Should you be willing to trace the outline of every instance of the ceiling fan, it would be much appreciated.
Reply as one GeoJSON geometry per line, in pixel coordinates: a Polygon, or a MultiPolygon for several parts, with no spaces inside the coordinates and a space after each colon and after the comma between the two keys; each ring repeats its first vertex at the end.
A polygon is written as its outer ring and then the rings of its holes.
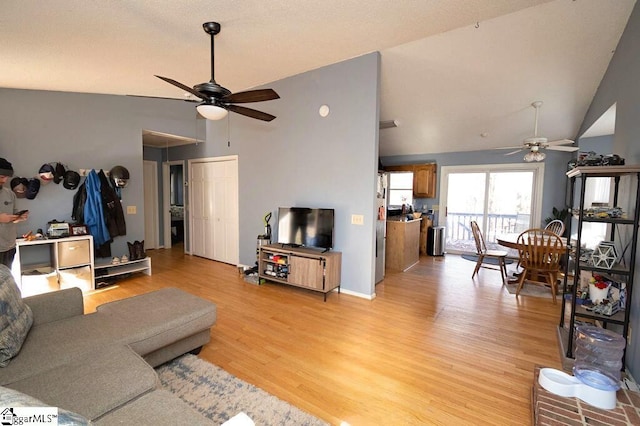
{"type": "Polygon", "coordinates": [[[528,162],[535,161],[542,161],[546,156],[542,149],[546,149],[559,151],[572,152],[577,151],[579,147],[566,146],[574,143],[574,140],[565,139],[550,141],[545,137],[538,136],[538,120],[539,110],[543,103],[542,101],[536,101],[531,104],[536,110],[535,115],[534,136],[524,140],[522,146],[517,146],[498,148],[496,149],[508,149],[519,148],[516,150],[503,155],[507,156],[515,154],[524,150],[528,150],[523,159],[528,162]]]}
{"type": "Polygon", "coordinates": [[[238,103],[246,103],[259,102],[278,99],[279,95],[272,89],[260,89],[234,93],[216,83],[214,76],[214,38],[220,31],[221,27],[219,23],[215,22],[207,22],[203,24],[204,32],[210,35],[211,43],[211,81],[196,85],[192,88],[170,78],[156,75],[156,77],[185,91],[192,94],[203,101],[196,108],[199,113],[206,118],[212,120],[218,120],[224,118],[230,111],[256,119],[266,121],[271,121],[277,117],[270,114],[246,107],[234,105],[238,103]]]}

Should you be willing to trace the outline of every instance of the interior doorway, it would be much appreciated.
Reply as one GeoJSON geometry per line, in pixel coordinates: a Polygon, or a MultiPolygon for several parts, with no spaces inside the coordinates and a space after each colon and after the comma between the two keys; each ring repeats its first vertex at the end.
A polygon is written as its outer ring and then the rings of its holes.
{"type": "Polygon", "coordinates": [[[163,198],[164,202],[163,211],[165,212],[163,225],[164,243],[165,248],[170,248],[174,245],[178,244],[182,244],[186,253],[185,239],[187,226],[187,216],[186,211],[187,207],[185,197],[185,172],[184,161],[180,160],[174,161],[167,161],[163,163],[163,198]]]}

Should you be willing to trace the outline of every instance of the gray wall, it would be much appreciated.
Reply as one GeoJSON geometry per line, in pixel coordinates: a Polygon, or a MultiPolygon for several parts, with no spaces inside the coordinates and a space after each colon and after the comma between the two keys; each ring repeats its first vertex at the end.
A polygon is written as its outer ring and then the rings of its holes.
{"type": "Polygon", "coordinates": [[[269,212],[273,213],[271,224],[275,234],[277,230],[277,209],[281,206],[323,207],[335,209],[334,250],[342,252],[342,289],[368,297],[374,294],[375,192],[378,150],[379,80],[380,54],[376,52],[277,81],[266,85],[277,91],[281,99],[248,106],[276,115],[277,119],[268,123],[233,114],[220,121],[207,121],[207,143],[178,147],[168,150],[171,160],[235,155],[239,156],[240,263],[248,265],[255,265],[256,237],[264,232],[263,217],[269,212]],[[351,225],[351,214],[362,214],[365,218],[364,226],[351,225]],[[320,117],[318,110],[323,103],[330,106],[330,115],[325,118],[320,117]]]}
{"type": "MultiPolygon", "coordinates": [[[[581,126],[579,134],[583,133],[613,104],[617,102],[615,134],[613,140],[613,152],[618,154],[625,158],[628,165],[635,165],[640,164],[640,144],[638,140],[640,133],[640,85],[638,81],[640,73],[640,3],[636,3],[627,25],[603,79],[581,126]]],[[[635,268],[634,285],[632,296],[632,309],[630,313],[632,331],[630,343],[626,355],[626,363],[632,374],[636,379],[640,378],[640,259],[636,258],[635,268]]]]}
{"type": "MultiPolygon", "coordinates": [[[[73,170],[84,169],[108,170],[115,165],[122,165],[129,170],[131,178],[127,187],[122,190],[122,206],[137,206],[137,215],[125,215],[128,235],[115,238],[112,247],[112,255],[128,254],[126,242],[144,239],[143,171],[142,164],[142,129],[146,128],[195,138],[193,104],[132,97],[74,93],[5,89],[0,89],[0,136],[1,156],[12,162],[16,176],[34,177],[43,163],[61,162],[73,170]]],[[[67,190],[60,184],[51,183],[42,187],[35,200],[18,199],[18,207],[30,210],[30,220],[19,225],[18,230],[20,234],[39,228],[45,229],[47,222],[53,219],[71,221],[72,202],[75,191],[67,190]]]]}

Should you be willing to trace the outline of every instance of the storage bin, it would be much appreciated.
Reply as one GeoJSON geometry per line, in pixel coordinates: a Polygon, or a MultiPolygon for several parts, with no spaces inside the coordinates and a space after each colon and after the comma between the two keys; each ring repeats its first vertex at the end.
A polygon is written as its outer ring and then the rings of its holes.
{"type": "Polygon", "coordinates": [[[92,290],[91,266],[85,266],[83,267],[67,269],[58,271],[60,287],[60,289],[65,289],[73,287],[78,287],[84,292],[92,290]]]}
{"type": "Polygon", "coordinates": [[[58,242],[58,268],[65,268],[92,263],[91,262],[89,240],[85,239],[84,240],[70,241],[58,242]]]}
{"type": "Polygon", "coordinates": [[[22,297],[26,297],[58,290],[60,289],[57,272],[49,269],[45,271],[44,267],[42,271],[36,270],[22,275],[20,288],[22,297]]]}

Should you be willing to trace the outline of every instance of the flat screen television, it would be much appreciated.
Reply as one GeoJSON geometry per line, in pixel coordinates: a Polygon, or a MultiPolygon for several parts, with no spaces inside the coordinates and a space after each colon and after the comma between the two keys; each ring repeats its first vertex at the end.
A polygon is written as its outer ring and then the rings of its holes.
{"type": "Polygon", "coordinates": [[[334,209],[293,207],[280,207],[278,213],[278,238],[277,242],[285,245],[321,248],[329,250],[333,247],[334,209]]]}

